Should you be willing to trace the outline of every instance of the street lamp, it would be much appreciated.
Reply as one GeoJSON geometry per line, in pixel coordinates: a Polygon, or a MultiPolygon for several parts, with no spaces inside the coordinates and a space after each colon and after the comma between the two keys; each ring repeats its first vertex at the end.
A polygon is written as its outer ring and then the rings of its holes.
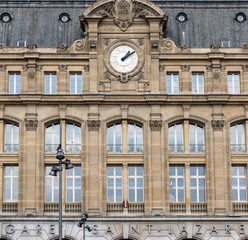
{"type": "Polygon", "coordinates": [[[49,175],[57,177],[57,173],[59,172],[59,240],[62,240],[62,164],[64,164],[66,169],[66,170],[70,169],[74,168],[73,167],[70,160],[68,159],[64,160],[66,161],[61,161],[65,158],[64,153],[61,147],[61,145],[60,143],[57,149],[57,153],[56,157],[59,161],[59,166],[52,166],[52,168],[49,174],[49,175]]]}

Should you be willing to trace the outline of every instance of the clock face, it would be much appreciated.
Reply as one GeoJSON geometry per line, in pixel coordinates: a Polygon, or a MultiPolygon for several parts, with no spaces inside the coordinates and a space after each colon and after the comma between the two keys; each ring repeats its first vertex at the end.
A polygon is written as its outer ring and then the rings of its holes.
{"type": "Polygon", "coordinates": [[[111,52],[110,57],[110,63],[113,68],[117,71],[123,73],[132,72],[130,71],[134,70],[138,63],[138,56],[135,50],[132,48],[126,45],[122,45],[117,47],[111,52]]]}

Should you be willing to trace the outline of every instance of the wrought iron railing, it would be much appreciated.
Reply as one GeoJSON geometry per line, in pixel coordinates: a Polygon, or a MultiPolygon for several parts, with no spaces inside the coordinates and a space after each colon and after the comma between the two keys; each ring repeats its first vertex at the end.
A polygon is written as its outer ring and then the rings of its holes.
{"type": "Polygon", "coordinates": [[[107,203],[107,212],[110,213],[122,213],[123,211],[123,204],[121,203],[107,203]]]}
{"type": "Polygon", "coordinates": [[[44,212],[54,213],[55,212],[59,212],[59,203],[57,202],[48,202],[44,203],[44,212]]]}
{"type": "Polygon", "coordinates": [[[19,152],[19,144],[5,144],[4,147],[4,151],[6,152],[10,152],[14,153],[19,152]]]}
{"type": "Polygon", "coordinates": [[[194,213],[201,213],[205,212],[206,214],[207,210],[207,203],[203,203],[200,202],[196,203],[191,203],[190,208],[191,206],[191,212],[194,213]]]}
{"type": "Polygon", "coordinates": [[[184,145],[182,144],[169,144],[169,152],[172,153],[180,153],[184,152],[184,145]]]}
{"type": "Polygon", "coordinates": [[[6,202],[2,204],[2,212],[12,212],[10,213],[14,212],[18,212],[18,203],[16,202],[6,202]]]}
{"type": "Polygon", "coordinates": [[[57,152],[58,144],[46,144],[45,147],[45,152],[56,153],[57,152]]]}
{"type": "Polygon", "coordinates": [[[237,202],[233,203],[233,212],[237,212],[242,213],[242,212],[244,213],[248,213],[248,203],[246,202],[242,203],[240,202],[237,202]]]}
{"type": "Polygon", "coordinates": [[[128,152],[132,152],[141,153],[143,152],[143,144],[128,144],[128,152]]]}
{"type": "Polygon", "coordinates": [[[231,152],[234,153],[242,153],[246,151],[246,149],[245,144],[231,144],[231,152]]]}
{"type": "Polygon", "coordinates": [[[128,206],[128,212],[133,213],[143,213],[144,211],[144,203],[130,203],[129,201],[128,206]]]}
{"type": "Polygon", "coordinates": [[[118,153],[122,152],[122,145],[120,144],[108,144],[107,147],[107,152],[114,153],[118,153]]]}
{"type": "Polygon", "coordinates": [[[80,153],[81,151],[81,144],[66,144],[66,152],[73,153],[80,153]]]}
{"type": "Polygon", "coordinates": [[[205,152],[205,148],[204,144],[190,144],[190,152],[196,152],[201,153],[205,152]]]}
{"type": "Polygon", "coordinates": [[[170,203],[170,212],[173,213],[185,213],[186,211],[186,204],[184,203],[170,203]]]}
{"type": "Polygon", "coordinates": [[[82,211],[81,204],[82,203],[65,203],[65,212],[68,213],[80,213],[82,211]]]}

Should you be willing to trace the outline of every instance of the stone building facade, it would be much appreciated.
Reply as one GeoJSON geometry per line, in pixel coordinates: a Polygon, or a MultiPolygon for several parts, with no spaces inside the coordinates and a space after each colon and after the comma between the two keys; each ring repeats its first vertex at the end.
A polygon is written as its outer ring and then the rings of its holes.
{"type": "MultiPolygon", "coordinates": [[[[6,37],[0,47],[0,149],[0,229],[1,239],[58,240],[58,179],[49,175],[52,165],[58,164],[56,149],[61,140],[62,148],[74,166],[73,170],[63,170],[63,192],[62,199],[63,221],[63,239],[78,240],[83,238],[82,229],[77,226],[83,211],[83,201],[89,216],[87,223],[92,229],[91,233],[86,230],[86,239],[182,240],[186,239],[205,240],[248,240],[247,164],[248,122],[248,39],[242,31],[235,41],[212,42],[209,46],[194,44],[197,35],[185,37],[188,33],[182,30],[190,20],[186,10],[203,4],[206,9],[214,4],[225,12],[234,2],[223,3],[210,1],[209,6],[199,1],[193,6],[186,2],[172,3],[180,10],[176,16],[179,32],[183,37],[169,38],[171,28],[170,19],[163,9],[168,2],[153,3],[145,0],[102,0],[89,6],[84,1],[83,10],[76,20],[66,13],[77,1],[66,1],[64,10],[59,17],[60,33],[66,29],[72,20],[79,38],[74,38],[70,45],[62,43],[56,46],[47,43],[42,46],[20,40],[18,48],[8,38],[15,17],[9,13],[16,2],[11,1],[7,4],[3,1],[4,11],[1,15],[1,27],[6,37]]],[[[248,28],[245,12],[237,11],[234,15],[232,25],[242,29],[248,28]]],[[[24,3],[36,12],[43,1],[24,3]]],[[[215,32],[211,32],[207,42],[215,35],[220,36],[217,26],[215,32]]],[[[40,33],[31,40],[38,36],[46,42],[45,36],[40,33]]],[[[239,1],[241,7],[246,1],[239,1]]]]}

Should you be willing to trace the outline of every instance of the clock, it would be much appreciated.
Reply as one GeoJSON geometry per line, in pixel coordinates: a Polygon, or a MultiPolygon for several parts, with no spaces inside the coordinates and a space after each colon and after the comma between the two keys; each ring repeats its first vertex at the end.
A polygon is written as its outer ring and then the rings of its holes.
{"type": "Polygon", "coordinates": [[[116,47],[111,51],[110,56],[110,63],[113,69],[121,73],[127,73],[133,71],[138,64],[138,56],[136,51],[131,47],[127,45],[121,45],[116,47]]]}
{"type": "Polygon", "coordinates": [[[145,53],[144,45],[140,46],[137,42],[137,40],[123,39],[117,39],[110,42],[104,51],[104,56],[103,63],[107,71],[118,80],[124,83],[129,81],[131,79],[141,71],[144,65],[144,51],[145,53]]]}

